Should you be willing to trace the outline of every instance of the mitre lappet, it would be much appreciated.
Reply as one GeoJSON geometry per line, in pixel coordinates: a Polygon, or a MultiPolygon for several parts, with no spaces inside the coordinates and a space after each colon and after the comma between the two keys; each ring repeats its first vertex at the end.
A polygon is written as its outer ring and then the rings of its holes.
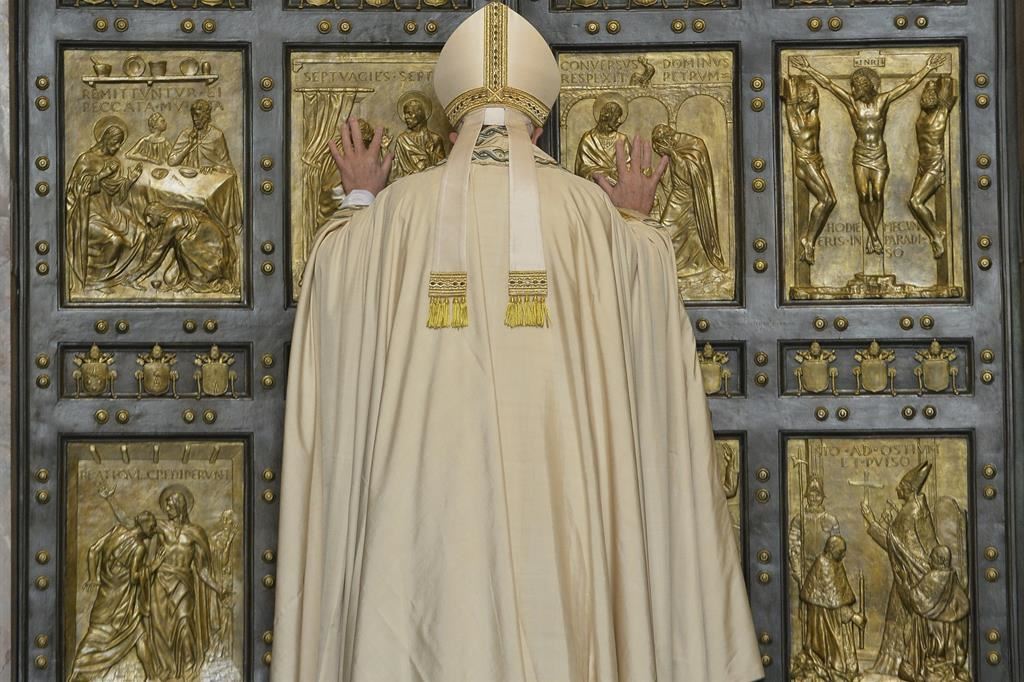
{"type": "Polygon", "coordinates": [[[504,323],[510,327],[544,327],[550,322],[547,303],[548,281],[543,251],[538,183],[528,125],[542,127],[559,92],[560,74],[555,58],[543,37],[524,19],[499,2],[493,2],[473,14],[454,31],[441,52],[434,73],[434,88],[453,128],[460,126],[458,138],[444,169],[434,237],[434,250],[429,285],[429,312],[427,326],[433,328],[466,327],[469,323],[466,247],[467,231],[467,200],[471,162],[477,140],[483,125],[505,125],[509,140],[509,251],[508,298],[504,323]]]}

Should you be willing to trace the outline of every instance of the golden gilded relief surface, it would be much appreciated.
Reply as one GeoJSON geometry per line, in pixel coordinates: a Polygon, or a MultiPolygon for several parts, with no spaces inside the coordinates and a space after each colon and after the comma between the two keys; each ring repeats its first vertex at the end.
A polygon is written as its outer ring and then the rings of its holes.
{"type": "Polygon", "coordinates": [[[240,301],[242,296],[243,210],[245,94],[242,52],[201,50],[72,50],[64,52],[64,226],[64,287],[68,302],[240,301]]]}
{"type": "Polygon", "coordinates": [[[931,46],[866,50],[850,49],[782,50],[780,59],[781,77],[785,287],[787,300],[918,298],[960,298],[965,295],[963,224],[960,186],[961,150],[959,91],[960,56],[958,48],[931,46]]]}
{"type": "Polygon", "coordinates": [[[922,437],[793,439],[787,442],[788,598],[790,633],[789,679],[802,682],[862,680],[876,682],[970,681],[970,557],[968,547],[969,444],[965,438],[927,438],[922,437]]]}
{"type": "Polygon", "coordinates": [[[404,3],[399,0],[288,0],[287,8],[296,9],[322,9],[349,10],[379,9],[406,10],[412,9],[418,11],[425,8],[433,10],[443,9],[456,10],[467,10],[472,9],[471,3],[464,0],[416,0],[404,3]]]}
{"type": "Polygon", "coordinates": [[[245,646],[244,491],[244,444],[237,441],[154,440],[74,442],[67,445],[64,615],[65,679],[140,682],[151,680],[243,680],[245,646]]]}
{"type": "Polygon", "coordinates": [[[651,9],[706,9],[736,7],[738,3],[737,0],[551,0],[550,9],[570,11],[574,9],[603,10],[627,10],[636,8],[651,9]]]}
{"type": "Polygon", "coordinates": [[[742,467],[742,445],[740,439],[727,437],[715,437],[715,448],[720,480],[725,494],[737,544],[742,556],[743,545],[742,538],[742,527],[743,511],[741,503],[742,497],[740,486],[742,467]]]}
{"type": "MultiPolygon", "coordinates": [[[[775,5],[781,7],[828,6],[857,6],[892,5],[894,0],[779,0],[775,0],[775,5]]],[[[899,4],[938,5],[942,6],[966,4],[966,0],[900,0],[899,4]]]]}
{"type": "Polygon", "coordinates": [[[338,125],[352,115],[359,118],[364,140],[370,141],[375,127],[385,127],[383,148],[395,154],[391,180],[424,170],[445,159],[450,146],[448,138],[450,128],[442,106],[436,100],[432,85],[433,66],[438,55],[433,52],[295,52],[290,55],[291,72],[290,95],[291,119],[291,258],[293,299],[297,299],[302,272],[314,234],[340,204],[339,176],[327,143],[333,139],[341,150],[338,125]]]}
{"type": "Polygon", "coordinates": [[[627,141],[637,133],[652,141],[655,151],[671,159],[659,189],[652,215],[671,234],[676,255],[680,293],[689,301],[730,301],[736,297],[736,230],[734,204],[734,170],[733,55],[729,51],[636,53],[563,53],[558,56],[562,74],[559,121],[562,165],[588,179],[600,172],[615,180],[615,141],[627,141]]]}
{"type": "Polygon", "coordinates": [[[145,9],[153,8],[168,9],[244,9],[248,7],[247,0],[61,0],[61,7],[103,7],[145,9]]]}

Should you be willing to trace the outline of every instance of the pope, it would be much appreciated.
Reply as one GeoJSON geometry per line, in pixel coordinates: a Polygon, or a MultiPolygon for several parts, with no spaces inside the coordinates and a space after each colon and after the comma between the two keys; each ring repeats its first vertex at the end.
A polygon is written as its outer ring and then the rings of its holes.
{"type": "Polygon", "coordinates": [[[456,134],[446,162],[387,185],[392,156],[380,157],[381,130],[367,148],[352,121],[343,130],[336,160],[347,196],[316,236],[303,277],[292,342],[285,422],[272,676],[273,682],[749,682],[763,676],[742,570],[714,453],[714,440],[691,327],[680,301],[671,236],[647,215],[668,159],[654,159],[650,143],[635,137],[629,166],[620,140],[616,183],[588,181],[565,170],[534,145],[559,91],[560,73],[549,46],[530,24],[497,1],[478,10],[452,33],[435,66],[434,89],[456,134]]]}

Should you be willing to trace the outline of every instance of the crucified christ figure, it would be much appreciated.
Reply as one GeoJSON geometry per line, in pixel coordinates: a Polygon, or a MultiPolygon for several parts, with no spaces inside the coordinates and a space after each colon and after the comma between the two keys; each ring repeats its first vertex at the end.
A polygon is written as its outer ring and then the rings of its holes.
{"type": "Polygon", "coordinates": [[[891,104],[917,87],[927,75],[945,63],[948,55],[932,54],[922,69],[891,90],[880,92],[881,78],[875,69],[863,67],[856,69],[850,77],[850,91],[846,90],[834,81],[811,67],[806,56],[791,56],[790,64],[830,92],[847,108],[856,136],[853,152],[853,170],[861,218],[868,232],[867,253],[883,254],[883,247],[879,232],[883,220],[885,187],[889,172],[889,167],[884,135],[888,111],[891,104]]]}

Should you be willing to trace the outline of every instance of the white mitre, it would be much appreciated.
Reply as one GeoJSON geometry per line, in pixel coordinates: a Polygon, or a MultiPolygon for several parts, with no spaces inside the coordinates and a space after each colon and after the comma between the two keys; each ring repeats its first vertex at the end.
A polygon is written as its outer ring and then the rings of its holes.
{"type": "Polygon", "coordinates": [[[459,136],[445,165],[435,230],[434,258],[430,276],[428,327],[468,327],[466,245],[466,206],[473,151],[486,116],[487,123],[503,122],[509,135],[510,221],[509,301],[504,322],[511,327],[548,326],[547,281],[540,227],[540,203],[533,148],[527,132],[527,124],[543,125],[559,92],[560,70],[548,44],[535,28],[501,2],[492,2],[466,19],[453,33],[442,50],[434,70],[433,87],[453,127],[461,125],[459,136]]]}
{"type": "Polygon", "coordinates": [[[515,109],[524,113],[538,126],[543,125],[559,92],[561,72],[547,43],[538,31],[524,19],[501,3],[493,2],[473,14],[454,31],[442,50],[434,70],[434,89],[452,125],[456,126],[465,115],[479,108],[495,106],[515,109]]]}

